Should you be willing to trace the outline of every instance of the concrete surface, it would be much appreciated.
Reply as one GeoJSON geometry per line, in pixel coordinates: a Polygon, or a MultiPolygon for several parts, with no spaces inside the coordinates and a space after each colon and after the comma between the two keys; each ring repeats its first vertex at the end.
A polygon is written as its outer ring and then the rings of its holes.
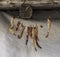
{"type": "MultiPolygon", "coordinates": [[[[60,0],[26,0],[25,4],[26,3],[27,3],[31,5],[32,7],[37,8],[35,7],[40,7],[45,9],[54,8],[60,8],[60,0]]],[[[10,9],[15,9],[20,7],[24,0],[8,0],[10,1],[6,0],[0,0],[0,10],[4,10],[5,8],[5,10],[9,9],[12,10],[10,9]]]]}
{"type": "Polygon", "coordinates": [[[0,57],[60,57],[60,18],[59,20],[55,19],[57,20],[52,20],[52,25],[49,37],[47,38],[45,38],[45,34],[47,30],[47,25],[46,20],[44,21],[45,20],[41,21],[36,21],[32,20],[34,21],[30,20],[26,20],[20,19],[15,18],[15,25],[18,20],[19,20],[24,23],[24,25],[28,26],[29,25],[33,25],[38,24],[38,27],[41,23],[43,25],[43,29],[40,29],[39,27],[39,37],[40,39],[39,44],[41,45],[42,49],[37,48],[37,52],[35,51],[32,44],[31,40],[30,38],[29,42],[27,46],[25,44],[26,38],[25,34],[26,36],[26,29],[25,29],[22,39],[18,39],[17,37],[12,35],[8,32],[9,26],[9,24],[10,26],[9,21],[11,17],[12,16],[8,14],[3,12],[0,12],[0,57]]]}

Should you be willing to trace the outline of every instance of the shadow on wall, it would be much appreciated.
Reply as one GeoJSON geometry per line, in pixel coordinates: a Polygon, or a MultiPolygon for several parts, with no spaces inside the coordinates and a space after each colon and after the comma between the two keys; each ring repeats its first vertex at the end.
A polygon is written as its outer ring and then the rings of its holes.
{"type": "MultiPolygon", "coordinates": [[[[51,18],[51,20],[57,20],[55,19],[59,20],[60,18],[60,10],[33,10],[33,15],[31,19],[27,19],[30,20],[36,20],[37,21],[42,20],[40,21],[45,20],[48,18],[49,15],[51,18]]],[[[19,11],[17,10],[13,11],[15,10],[11,11],[7,11],[5,12],[12,16],[19,17],[19,11]]]]}

